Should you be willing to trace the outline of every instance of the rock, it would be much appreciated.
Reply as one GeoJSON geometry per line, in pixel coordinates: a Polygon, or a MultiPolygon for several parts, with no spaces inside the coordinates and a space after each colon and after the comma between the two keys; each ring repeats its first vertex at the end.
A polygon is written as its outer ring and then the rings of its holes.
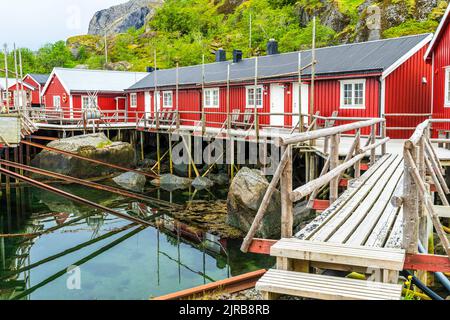
{"type": "Polygon", "coordinates": [[[138,29],[144,26],[149,19],[154,15],[157,7],[161,6],[164,1],[162,0],[131,0],[131,1],[102,10],[96,13],[90,22],[88,33],[92,35],[103,35],[106,33],[110,34],[123,33],[134,27],[134,28],[138,29]]]}
{"type": "Polygon", "coordinates": [[[154,186],[159,186],[164,189],[169,191],[173,191],[187,188],[191,185],[192,181],[191,179],[179,177],[175,175],[171,174],[163,174],[165,175],[161,175],[159,179],[156,179],[151,182],[154,186]]]}
{"type": "MultiPolygon", "coordinates": [[[[97,134],[83,135],[53,141],[48,144],[48,146],[80,155],[89,158],[103,161],[108,163],[130,168],[135,166],[135,151],[131,144],[123,142],[111,142],[102,132],[97,134]]],[[[71,176],[79,178],[84,178],[99,177],[111,174],[117,170],[101,165],[99,165],[80,159],[54,152],[44,150],[35,157],[32,161],[32,165],[39,168],[71,176]]]]}
{"type": "Polygon", "coordinates": [[[215,184],[220,185],[225,185],[229,183],[229,178],[227,174],[225,173],[220,173],[216,174],[210,174],[209,176],[210,180],[214,182],[215,184]]]}
{"type": "MultiPolygon", "coordinates": [[[[245,232],[248,232],[268,187],[269,183],[261,171],[251,169],[244,167],[237,174],[233,180],[230,187],[227,200],[228,212],[227,223],[232,226],[237,228],[245,232]]],[[[281,197],[280,192],[276,190],[273,194],[266,213],[264,217],[260,228],[255,237],[267,238],[280,237],[281,223],[280,217],[281,209],[281,197]]]]}
{"type": "Polygon", "coordinates": [[[114,178],[113,179],[114,182],[125,189],[137,192],[143,192],[146,182],[146,178],[144,175],[134,172],[129,172],[122,174],[114,178]]]}
{"type": "Polygon", "coordinates": [[[214,182],[209,179],[205,177],[196,177],[192,183],[192,186],[197,189],[200,190],[206,189],[210,188],[214,186],[214,182]]]}
{"type": "Polygon", "coordinates": [[[106,70],[119,71],[128,71],[132,68],[132,64],[126,61],[121,61],[117,62],[114,62],[116,63],[110,62],[105,64],[104,67],[106,70]]]}

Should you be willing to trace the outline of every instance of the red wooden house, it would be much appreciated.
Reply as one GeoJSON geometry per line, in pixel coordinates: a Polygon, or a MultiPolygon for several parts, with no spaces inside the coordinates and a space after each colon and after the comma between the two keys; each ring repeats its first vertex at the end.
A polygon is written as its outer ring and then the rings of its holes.
{"type": "Polygon", "coordinates": [[[28,74],[23,78],[23,82],[35,88],[36,89],[32,91],[31,96],[31,105],[34,107],[38,107],[42,105],[42,98],[41,100],[42,91],[50,75],[46,74],[28,74]]]}
{"type": "Polygon", "coordinates": [[[370,118],[386,116],[389,136],[393,138],[404,138],[410,135],[413,127],[424,120],[430,112],[429,104],[431,93],[431,66],[422,59],[433,36],[429,34],[412,36],[336,46],[317,49],[313,111],[310,107],[311,95],[311,68],[306,66],[312,61],[311,51],[307,51],[278,54],[276,44],[273,40],[268,43],[268,55],[256,58],[241,59],[238,51],[233,53],[233,61],[224,61],[225,54],[219,50],[217,54],[215,63],[172,69],[154,71],[149,75],[129,88],[130,102],[129,111],[154,112],[155,108],[174,110],[177,105],[181,112],[181,123],[192,125],[196,120],[200,120],[202,108],[209,113],[206,117],[208,126],[219,126],[226,121],[227,100],[229,96],[231,111],[238,109],[242,112],[254,109],[255,103],[261,115],[260,122],[261,126],[284,127],[297,123],[289,113],[298,113],[299,109],[305,114],[319,112],[323,116],[330,116],[335,110],[343,117],[366,117],[370,118]],[[298,85],[298,65],[305,68],[302,72],[302,87],[298,85]],[[179,86],[178,104],[175,90],[177,82],[179,86]],[[227,78],[230,82],[230,91],[227,90],[227,78]]]}
{"type": "Polygon", "coordinates": [[[113,71],[75,69],[55,68],[49,77],[42,91],[42,100],[46,109],[53,110],[59,110],[64,112],[64,117],[79,119],[83,110],[95,108],[105,111],[112,111],[105,114],[112,115],[114,114],[121,118],[126,117],[126,107],[128,103],[124,89],[144,78],[148,73],[113,71]]]}
{"type": "Polygon", "coordinates": [[[32,97],[34,92],[38,90],[39,89],[25,82],[21,83],[23,82],[16,83],[16,82],[15,78],[13,81],[10,80],[8,89],[10,98],[10,106],[14,106],[16,101],[17,102],[19,106],[31,106],[32,97]],[[21,95],[22,89],[22,85],[23,87],[23,92],[21,95]]]}
{"type": "MultiPolygon", "coordinates": [[[[439,118],[450,119],[450,30],[449,26],[450,22],[450,5],[444,15],[425,55],[425,60],[428,62],[432,69],[432,77],[431,81],[433,89],[430,101],[431,111],[433,118],[439,118]]],[[[450,126],[443,124],[435,124],[432,126],[436,129],[443,129],[450,130],[450,126]]]]}

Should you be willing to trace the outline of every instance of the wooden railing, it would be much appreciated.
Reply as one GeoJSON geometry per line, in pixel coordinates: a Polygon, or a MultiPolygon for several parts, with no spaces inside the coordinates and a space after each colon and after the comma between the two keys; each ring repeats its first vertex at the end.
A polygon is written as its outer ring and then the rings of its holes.
{"type": "MultiPolygon", "coordinates": [[[[338,196],[339,181],[341,176],[351,167],[355,167],[355,177],[359,177],[361,161],[366,157],[366,153],[370,152],[370,160],[372,164],[375,163],[375,150],[380,147],[383,155],[386,151],[385,145],[390,138],[383,137],[377,141],[376,136],[377,126],[384,124],[385,119],[372,119],[347,124],[293,135],[287,139],[279,138],[276,143],[284,150],[280,163],[266,192],[253,222],[242,244],[241,249],[243,252],[247,252],[261,224],[274,191],[275,191],[279,182],[281,195],[281,238],[287,238],[292,237],[293,231],[293,207],[295,202],[299,201],[305,197],[314,193],[326,184],[330,184],[330,203],[334,202],[338,196]],[[319,178],[313,180],[298,188],[293,191],[293,183],[292,152],[293,146],[298,144],[316,140],[323,138],[330,138],[330,150],[327,163],[319,178]],[[340,165],[339,156],[339,147],[341,135],[356,130],[355,139],[343,163],[340,165]],[[370,138],[365,146],[361,147],[361,130],[369,127],[371,131],[370,138]]],[[[348,120],[345,118],[338,118],[341,120],[348,120]]]]}
{"type": "MultiPolygon", "coordinates": [[[[414,254],[418,252],[418,245],[419,241],[425,246],[427,246],[429,237],[429,229],[427,225],[427,212],[447,254],[450,258],[450,244],[437,214],[431,197],[430,186],[425,178],[429,172],[443,205],[450,208],[446,195],[450,193],[444,177],[442,173],[442,167],[439,159],[432,145],[431,132],[432,125],[436,123],[450,123],[450,119],[436,119],[425,121],[418,126],[413,134],[404,144],[404,161],[405,165],[403,194],[400,196],[395,196],[392,202],[398,206],[403,205],[404,224],[403,235],[403,245],[407,253],[414,254]]],[[[444,139],[439,139],[443,142],[450,142],[450,140],[444,139]]]]}

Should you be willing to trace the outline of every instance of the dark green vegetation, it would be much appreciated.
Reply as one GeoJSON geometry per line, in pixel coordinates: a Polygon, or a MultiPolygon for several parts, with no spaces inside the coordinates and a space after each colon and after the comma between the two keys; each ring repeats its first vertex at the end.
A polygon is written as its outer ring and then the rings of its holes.
{"type": "MultiPolygon", "coordinates": [[[[89,35],[75,36],[67,40],[44,46],[36,54],[23,48],[24,72],[32,72],[49,73],[54,66],[65,67],[74,67],[80,64],[93,69],[107,68],[111,69],[144,71],[146,66],[153,65],[154,50],[157,52],[158,67],[165,68],[174,67],[177,62],[182,66],[200,63],[204,53],[208,63],[214,60],[213,52],[221,47],[227,50],[229,59],[232,49],[238,48],[244,51],[244,57],[264,54],[267,40],[273,38],[278,40],[281,53],[310,47],[312,30],[311,19],[313,15],[317,15],[319,19],[317,37],[318,46],[332,45],[340,43],[366,40],[367,30],[362,22],[367,16],[365,0],[175,0],[167,0],[146,26],[138,30],[132,29],[126,33],[108,37],[108,46],[109,64],[105,66],[105,46],[103,37],[89,35]],[[249,34],[250,16],[252,16],[252,41],[250,47],[249,34]]],[[[394,37],[434,31],[447,5],[447,1],[401,0],[375,0],[370,2],[379,6],[382,13],[381,37],[394,37]]]]}

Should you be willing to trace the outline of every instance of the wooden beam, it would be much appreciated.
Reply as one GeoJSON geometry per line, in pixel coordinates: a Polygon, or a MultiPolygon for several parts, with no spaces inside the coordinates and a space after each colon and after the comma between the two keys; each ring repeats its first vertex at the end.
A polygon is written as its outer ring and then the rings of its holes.
{"type": "Polygon", "coordinates": [[[435,255],[421,254],[406,254],[404,266],[404,269],[409,270],[420,270],[432,272],[450,272],[450,259],[446,256],[435,255]]]}
{"type": "Polygon", "coordinates": [[[250,253],[261,254],[270,255],[270,249],[274,244],[278,242],[278,240],[258,239],[253,239],[253,240],[250,245],[248,251],[250,253]]]}
{"type": "Polygon", "coordinates": [[[223,280],[192,288],[169,294],[152,299],[153,300],[178,300],[192,298],[196,296],[203,295],[209,292],[220,291],[231,293],[237,292],[248,289],[253,288],[258,280],[266,273],[265,269],[260,270],[233,277],[223,280]]]}

